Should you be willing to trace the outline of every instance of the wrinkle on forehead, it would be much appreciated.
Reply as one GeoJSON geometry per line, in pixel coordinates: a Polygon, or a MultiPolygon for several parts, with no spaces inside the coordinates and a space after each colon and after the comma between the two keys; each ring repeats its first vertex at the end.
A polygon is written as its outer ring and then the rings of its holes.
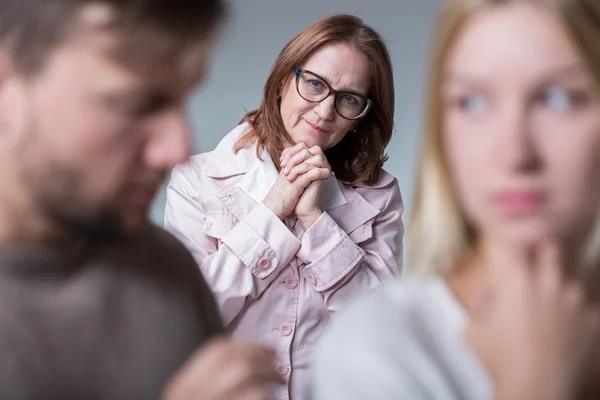
{"type": "Polygon", "coordinates": [[[324,79],[336,90],[349,90],[355,92],[367,94],[371,83],[370,62],[365,54],[351,45],[344,43],[337,43],[324,46],[312,55],[307,61],[305,65],[306,69],[320,76],[324,79]],[[344,57],[340,57],[340,53],[343,53],[344,57]]]}

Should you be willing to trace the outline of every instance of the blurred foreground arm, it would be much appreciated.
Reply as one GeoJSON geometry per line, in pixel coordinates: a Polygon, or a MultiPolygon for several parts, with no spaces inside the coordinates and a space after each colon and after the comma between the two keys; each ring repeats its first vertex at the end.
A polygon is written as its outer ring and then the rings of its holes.
{"type": "Polygon", "coordinates": [[[164,393],[163,400],[266,400],[271,398],[270,389],[274,384],[282,383],[282,379],[275,369],[275,352],[260,345],[236,343],[228,340],[220,339],[205,346],[196,353],[179,371],[168,384],[164,393]]]}

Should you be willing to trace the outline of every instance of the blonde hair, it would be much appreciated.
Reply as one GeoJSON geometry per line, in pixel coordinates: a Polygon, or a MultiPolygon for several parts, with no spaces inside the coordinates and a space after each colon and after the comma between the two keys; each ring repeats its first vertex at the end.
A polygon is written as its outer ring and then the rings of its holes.
{"type": "MultiPolygon", "coordinates": [[[[476,235],[463,214],[449,174],[449,167],[442,143],[442,115],[441,92],[443,69],[448,53],[460,30],[471,17],[483,9],[519,1],[524,1],[547,8],[555,13],[563,23],[567,33],[580,52],[597,85],[600,87],[600,0],[449,0],[443,8],[438,18],[438,25],[432,52],[427,101],[424,137],[409,232],[409,263],[414,273],[443,273],[459,265],[458,261],[473,251],[476,235]]],[[[600,255],[600,218],[598,218],[585,246],[583,257],[584,263],[589,264],[597,260],[600,255]]]]}

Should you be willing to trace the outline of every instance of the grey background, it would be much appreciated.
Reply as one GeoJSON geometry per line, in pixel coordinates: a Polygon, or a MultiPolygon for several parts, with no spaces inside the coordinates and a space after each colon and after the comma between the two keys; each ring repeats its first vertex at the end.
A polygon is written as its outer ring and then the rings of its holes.
{"type": "MultiPolygon", "coordinates": [[[[237,124],[247,110],[252,110],[259,105],[267,76],[274,61],[282,47],[303,28],[318,18],[337,13],[350,13],[358,16],[381,33],[389,45],[394,69],[396,97],[394,137],[387,151],[390,158],[384,168],[398,178],[406,209],[404,221],[409,216],[415,165],[418,156],[420,128],[423,122],[422,113],[429,48],[429,41],[438,7],[442,0],[304,0],[300,1],[282,0],[231,0],[228,20],[219,37],[210,72],[204,85],[193,94],[189,102],[189,116],[194,133],[195,153],[213,150],[222,137],[237,124]]],[[[165,200],[164,186],[151,211],[151,219],[162,226],[165,200]]]]}

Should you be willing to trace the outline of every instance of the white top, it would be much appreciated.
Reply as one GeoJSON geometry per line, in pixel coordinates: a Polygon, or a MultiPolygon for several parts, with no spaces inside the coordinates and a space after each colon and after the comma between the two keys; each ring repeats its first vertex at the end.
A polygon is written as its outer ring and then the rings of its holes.
{"type": "Polygon", "coordinates": [[[441,278],[420,279],[416,278],[407,278],[401,282],[394,283],[373,294],[359,300],[338,315],[331,326],[324,333],[317,347],[312,371],[314,400],[359,400],[371,399],[384,400],[391,399],[422,400],[426,399],[445,400],[485,400],[493,398],[493,389],[490,379],[472,352],[463,341],[463,333],[467,320],[467,314],[441,278]]]}

